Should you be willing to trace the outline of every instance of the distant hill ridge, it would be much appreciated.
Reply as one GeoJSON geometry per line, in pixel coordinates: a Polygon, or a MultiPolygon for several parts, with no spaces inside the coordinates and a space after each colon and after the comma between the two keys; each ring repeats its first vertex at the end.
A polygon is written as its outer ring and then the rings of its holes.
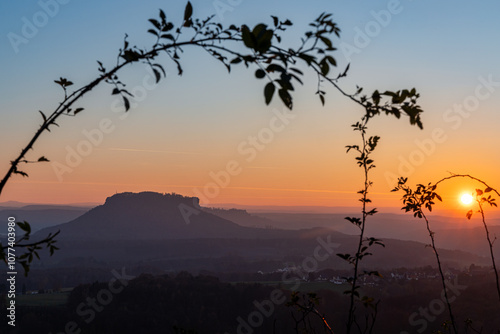
{"type": "MultiPolygon", "coordinates": [[[[182,269],[223,268],[230,271],[245,265],[252,270],[262,270],[263,266],[276,269],[281,267],[285,262],[295,262],[313,256],[319,247],[328,246],[325,250],[330,256],[323,266],[334,267],[347,267],[346,263],[334,254],[352,252],[357,242],[357,236],[348,235],[323,227],[308,228],[299,230],[270,229],[241,226],[229,220],[206,211],[198,206],[198,198],[173,194],[149,192],[116,194],[106,199],[105,203],[92,209],[70,222],[43,229],[36,233],[31,240],[45,237],[48,233],[60,230],[57,240],[61,251],[56,252],[53,257],[43,256],[46,265],[83,265],[84,261],[96,261],[104,263],[133,263],[137,261],[145,261],[168,269],[177,268],[182,269]]],[[[378,248],[363,265],[374,267],[422,266],[433,263],[433,253],[420,242],[384,239],[387,248],[378,248]]],[[[479,256],[463,252],[440,250],[443,263],[451,263],[455,267],[473,263],[483,265],[487,261],[479,256]]],[[[240,216],[240,221],[245,217],[253,220],[245,223],[267,222],[266,218],[256,217],[243,211],[218,211],[219,214],[240,216]]]]}
{"type": "MultiPolygon", "coordinates": [[[[263,230],[241,226],[204,210],[198,206],[199,199],[195,197],[188,197],[173,193],[140,192],[136,193],[127,192],[116,194],[107,198],[104,204],[90,210],[81,216],[67,223],[54,226],[42,230],[36,235],[40,237],[50,232],[61,230],[60,239],[115,240],[187,239],[198,238],[238,238],[273,237],[265,234],[263,230]]],[[[290,232],[282,231],[286,235],[290,232]]]]}

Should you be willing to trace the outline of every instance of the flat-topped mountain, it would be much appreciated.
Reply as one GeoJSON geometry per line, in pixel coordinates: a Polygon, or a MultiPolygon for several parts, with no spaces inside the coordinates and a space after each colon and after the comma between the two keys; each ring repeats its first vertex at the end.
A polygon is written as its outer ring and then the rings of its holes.
{"type": "Polygon", "coordinates": [[[50,232],[61,230],[59,239],[120,240],[137,240],[166,239],[238,237],[242,238],[257,237],[262,234],[258,230],[240,226],[230,221],[202,210],[198,205],[198,199],[174,194],[164,194],[152,192],[142,192],[140,193],[120,193],[107,198],[104,204],[90,210],[81,216],[69,222],[41,230],[37,236],[43,236],[50,232]]]}
{"type": "MultiPolygon", "coordinates": [[[[53,257],[45,257],[45,264],[76,265],[89,261],[120,263],[149,263],[168,269],[194,269],[223,267],[227,270],[244,267],[250,270],[258,270],[278,268],[289,262],[297,263],[316,254],[328,254],[328,261],[322,262],[321,266],[344,268],[350,267],[335,253],[352,253],[358,242],[357,236],[345,234],[325,227],[290,230],[242,226],[230,221],[235,218],[249,225],[269,222],[268,219],[252,216],[245,211],[209,209],[201,208],[196,197],[150,192],[116,194],[106,199],[105,203],[92,209],[70,222],[49,227],[41,230],[34,235],[32,239],[38,239],[60,230],[57,240],[61,251],[57,251],[53,257]]],[[[374,255],[366,259],[363,264],[376,268],[406,266],[423,266],[434,262],[434,254],[423,243],[390,239],[383,239],[387,247],[374,249],[374,255]]],[[[440,254],[443,262],[459,267],[473,263],[482,265],[488,262],[479,256],[463,252],[441,250],[440,254]]]]}

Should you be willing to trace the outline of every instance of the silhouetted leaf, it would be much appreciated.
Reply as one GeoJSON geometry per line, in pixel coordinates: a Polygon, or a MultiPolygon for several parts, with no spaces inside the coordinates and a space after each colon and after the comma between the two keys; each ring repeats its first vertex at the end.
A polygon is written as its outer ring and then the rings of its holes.
{"type": "Polygon", "coordinates": [[[173,35],[169,34],[162,34],[161,37],[162,38],[168,39],[172,41],[175,41],[175,39],[173,35]]]}
{"type": "Polygon", "coordinates": [[[278,17],[274,16],[271,16],[273,20],[274,26],[277,27],[279,23],[279,21],[278,17]]]}
{"type": "Polygon", "coordinates": [[[183,70],[181,65],[180,62],[175,59],[174,60],[176,63],[178,71],[178,75],[181,76],[183,74],[183,70]]]}
{"type": "Polygon", "coordinates": [[[60,249],[56,246],[52,245],[49,247],[50,252],[50,256],[51,256],[53,255],[55,250],[59,250],[60,249]]]}
{"type": "Polygon", "coordinates": [[[73,85],[73,83],[72,82],[67,80],[67,79],[60,77],[60,79],[58,80],[54,80],[54,82],[58,84],[62,87],[64,88],[68,86],[73,85]]]}
{"type": "Polygon", "coordinates": [[[99,71],[104,73],[105,71],[104,67],[103,66],[102,62],[98,61],[97,61],[99,65],[99,69],[98,69],[99,71]]]}
{"type": "Polygon", "coordinates": [[[172,30],[174,26],[171,22],[167,22],[163,27],[161,30],[162,32],[166,32],[171,30],[171,28],[172,30]]]}
{"type": "Polygon", "coordinates": [[[259,79],[260,79],[264,78],[266,74],[264,73],[266,72],[261,69],[257,69],[255,73],[255,76],[259,79]]]}
{"type": "Polygon", "coordinates": [[[290,70],[295,72],[301,75],[303,75],[303,72],[297,68],[295,68],[291,67],[290,70]]]}
{"type": "Polygon", "coordinates": [[[133,94],[132,94],[128,91],[126,89],[122,89],[120,92],[128,95],[132,97],[133,97],[133,94]]]}
{"type": "Polygon", "coordinates": [[[130,108],[130,104],[128,98],[127,99],[124,95],[123,97],[124,104],[125,108],[125,111],[128,111],[130,108]]]}
{"type": "MultiPolygon", "coordinates": [[[[327,46],[326,50],[331,51],[336,50],[333,46],[331,41],[330,39],[323,36],[319,36],[320,40],[327,46]]],[[[337,65],[332,63],[332,65],[336,66],[337,65]]]]}
{"type": "Polygon", "coordinates": [[[32,233],[31,232],[31,227],[29,223],[25,221],[23,222],[18,222],[17,225],[24,231],[28,234],[32,233]]]}
{"type": "Polygon", "coordinates": [[[231,64],[237,64],[242,62],[242,59],[239,57],[237,57],[230,61],[231,64]]]}
{"type": "Polygon", "coordinates": [[[336,60],[331,56],[326,56],[325,59],[333,66],[337,66],[336,60]]]}
{"type": "Polygon", "coordinates": [[[22,171],[16,170],[14,172],[15,174],[19,174],[23,176],[24,177],[28,177],[28,174],[22,171]]]}
{"type": "Polygon", "coordinates": [[[38,161],[39,162],[49,162],[49,160],[44,156],[43,156],[39,158],[38,161]]]}
{"type": "Polygon", "coordinates": [[[155,69],[153,69],[154,74],[156,79],[156,84],[157,82],[158,84],[161,79],[161,75],[159,71],[155,69]]]}
{"type": "Polygon", "coordinates": [[[271,64],[265,69],[269,72],[276,72],[286,73],[286,69],[283,67],[277,64],[271,64]]]}
{"type": "Polygon", "coordinates": [[[191,17],[193,12],[193,8],[190,2],[188,1],[186,6],[185,9],[184,16],[184,20],[185,22],[189,20],[191,17]]]}
{"type": "Polygon", "coordinates": [[[259,25],[255,26],[252,32],[253,37],[256,42],[256,44],[254,48],[257,52],[264,53],[268,51],[272,44],[272,38],[274,34],[272,30],[268,30],[266,25],[264,24],[257,24],[259,25]]]}
{"type": "Polygon", "coordinates": [[[337,256],[345,260],[348,260],[350,258],[350,254],[343,254],[340,253],[336,254],[337,256]]]}
{"type": "Polygon", "coordinates": [[[159,30],[161,29],[161,26],[159,22],[155,19],[149,19],[149,20],[154,26],[156,28],[159,30]]]}
{"type": "Polygon", "coordinates": [[[322,104],[323,107],[325,104],[325,100],[324,95],[320,94],[319,97],[322,104]]]}
{"type": "Polygon", "coordinates": [[[380,92],[379,94],[378,90],[375,90],[372,95],[372,99],[374,104],[377,105],[379,104],[381,97],[380,92]]]}
{"type": "Polygon", "coordinates": [[[243,41],[245,46],[253,49],[255,46],[255,42],[252,38],[252,36],[248,26],[244,25],[241,27],[242,39],[243,41]]]}
{"type": "Polygon", "coordinates": [[[278,93],[282,101],[285,105],[287,108],[292,109],[293,105],[292,100],[292,98],[288,91],[284,89],[279,89],[278,93]]]}
{"type": "Polygon", "coordinates": [[[345,217],[344,219],[348,220],[350,222],[355,225],[359,227],[362,223],[360,218],[356,217],[345,217]]]}
{"type": "Polygon", "coordinates": [[[268,106],[271,101],[275,91],[275,85],[271,82],[270,82],[265,86],[264,92],[265,98],[265,102],[268,106]]]}
{"type": "Polygon", "coordinates": [[[324,77],[325,76],[329,73],[330,68],[326,60],[323,59],[319,64],[320,66],[321,73],[324,77]]]}
{"type": "Polygon", "coordinates": [[[75,109],[73,114],[76,115],[85,109],[83,108],[77,108],[75,109]]]}
{"type": "Polygon", "coordinates": [[[140,55],[138,52],[131,50],[125,50],[122,56],[121,57],[127,61],[132,62],[136,61],[140,59],[140,55]]]}
{"type": "Polygon", "coordinates": [[[316,58],[312,56],[305,53],[301,53],[297,56],[302,59],[309,65],[313,64],[312,63],[315,59],[316,58]]]}

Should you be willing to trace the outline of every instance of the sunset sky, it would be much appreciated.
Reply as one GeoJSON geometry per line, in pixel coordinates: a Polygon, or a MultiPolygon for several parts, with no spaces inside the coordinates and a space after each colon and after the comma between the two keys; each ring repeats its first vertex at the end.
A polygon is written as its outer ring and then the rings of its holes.
{"type": "MultiPolygon", "coordinates": [[[[127,68],[121,76],[131,90],[146,92],[126,115],[117,105],[109,85],[99,86],[78,104],[86,110],[76,117],[65,117],[60,122],[61,127],[43,135],[28,158],[33,160],[45,155],[52,162],[25,166],[30,178],[14,176],[1,194],[0,202],[13,200],[25,202],[52,203],[102,202],[116,192],[158,191],[200,196],[203,204],[357,206],[357,192],[362,186],[362,170],[355,165],[354,154],[345,154],[345,146],[360,143],[350,126],[364,111],[326,85],[327,103],[323,108],[316,95],[315,76],[307,75],[303,86],[297,88],[294,109],[289,113],[277,98],[269,107],[264,104],[263,82],[255,79],[254,70],[236,66],[230,75],[222,65],[200,50],[186,49],[183,56],[184,76],[177,76],[175,65],[162,58],[169,74],[159,85],[153,87],[150,74],[142,64],[127,68]],[[101,126],[107,130],[90,148],[87,155],[68,161],[68,152],[83,148],[87,133],[94,133],[101,126]],[[253,149],[249,138],[260,135],[268,141],[253,149]],[[235,174],[227,180],[221,176],[228,166],[235,174]],[[269,137],[270,123],[282,125],[269,137]],[[56,172],[59,165],[65,165],[72,171],[56,172]],[[220,186],[214,187],[218,174],[220,186]]],[[[202,18],[216,13],[215,20],[225,25],[245,23],[251,27],[262,21],[271,24],[270,14],[289,19],[295,24],[285,35],[285,43],[296,45],[308,24],[322,12],[331,12],[342,30],[341,39],[334,39],[340,69],[351,63],[350,75],[339,84],[348,92],[354,92],[356,85],[365,87],[365,92],[416,88],[421,94],[424,131],[410,125],[407,119],[398,120],[383,116],[371,123],[369,133],[383,137],[374,155],[377,167],[373,172],[373,200],[375,206],[399,206],[399,194],[390,193],[396,176],[409,176],[411,184],[435,181],[453,172],[478,176],[493,186],[500,187],[499,164],[500,84],[499,1],[391,1],[291,1],[233,0],[205,1],[193,0],[194,16],[202,18]]],[[[182,19],[185,1],[124,1],[31,0],[22,2],[4,1],[0,4],[0,169],[2,177],[10,164],[40,124],[38,109],[50,113],[62,98],[62,90],[52,81],[65,76],[80,88],[98,75],[96,59],[111,67],[127,32],[131,44],[143,47],[153,44],[147,20],[157,16],[160,7],[174,23],[182,19]],[[12,42],[13,34],[25,38],[21,44],[12,42]],[[26,24],[39,23],[35,31],[25,28],[26,24]]],[[[461,192],[472,192],[476,185],[456,180],[442,192],[450,206],[458,206],[461,192]]]]}

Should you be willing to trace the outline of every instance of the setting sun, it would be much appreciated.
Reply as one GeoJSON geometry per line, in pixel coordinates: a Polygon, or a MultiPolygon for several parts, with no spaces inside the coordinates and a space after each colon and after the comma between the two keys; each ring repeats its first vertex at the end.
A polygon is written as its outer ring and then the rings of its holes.
{"type": "Polygon", "coordinates": [[[470,194],[464,194],[461,196],[461,200],[462,204],[467,205],[471,204],[473,200],[473,196],[470,194]]]}

